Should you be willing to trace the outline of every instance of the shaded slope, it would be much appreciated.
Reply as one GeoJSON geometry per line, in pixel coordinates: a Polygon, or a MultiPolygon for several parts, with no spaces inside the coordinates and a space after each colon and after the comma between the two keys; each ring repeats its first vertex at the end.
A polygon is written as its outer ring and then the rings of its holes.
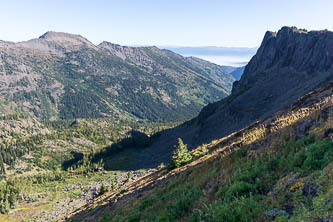
{"type": "Polygon", "coordinates": [[[267,32],[262,43],[257,53],[245,68],[245,71],[240,81],[234,83],[232,94],[228,99],[222,101],[208,106],[203,109],[196,121],[200,126],[199,136],[200,140],[211,137],[212,138],[222,134],[227,134],[256,120],[267,117],[282,108],[288,105],[320,84],[333,77],[333,33],[326,31],[303,32],[292,28],[284,27],[277,33],[267,32]],[[222,130],[216,131],[222,126],[222,130]]]}
{"type": "Polygon", "coordinates": [[[245,68],[245,66],[240,67],[226,66],[222,66],[224,69],[226,71],[232,75],[236,80],[240,80],[241,76],[243,75],[245,68]]]}
{"type": "Polygon", "coordinates": [[[230,73],[236,80],[240,80],[240,79],[244,72],[245,68],[245,66],[243,67],[238,67],[230,73]]]}

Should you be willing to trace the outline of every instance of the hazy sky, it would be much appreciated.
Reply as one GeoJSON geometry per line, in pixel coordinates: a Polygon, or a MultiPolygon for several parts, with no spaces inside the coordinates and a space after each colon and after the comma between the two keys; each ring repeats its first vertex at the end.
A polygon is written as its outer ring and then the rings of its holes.
{"type": "Polygon", "coordinates": [[[296,26],[310,30],[326,29],[333,30],[333,0],[229,0],[108,0],[93,0],[89,1],[81,0],[0,0],[0,40],[21,41],[37,37],[49,30],[80,34],[97,44],[104,40],[125,45],[172,45],[195,46],[205,46],[209,45],[222,46],[254,47],[259,45],[266,30],[276,31],[283,26],[296,26]]]}

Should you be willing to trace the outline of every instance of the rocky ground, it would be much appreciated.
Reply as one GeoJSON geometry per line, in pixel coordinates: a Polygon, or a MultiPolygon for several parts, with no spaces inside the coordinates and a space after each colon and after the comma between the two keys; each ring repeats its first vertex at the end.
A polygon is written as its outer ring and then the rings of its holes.
{"type": "Polygon", "coordinates": [[[114,172],[114,180],[106,181],[93,181],[86,185],[78,183],[65,188],[63,190],[64,193],[67,193],[79,190],[82,192],[75,198],[65,198],[56,202],[55,206],[54,206],[49,210],[42,210],[37,213],[33,221],[52,221],[56,219],[61,216],[66,215],[70,213],[79,207],[84,205],[95,198],[100,195],[102,184],[110,190],[120,189],[126,182],[134,180],[144,175],[148,172],[152,172],[152,170],[148,170],[147,172],[137,172],[133,171],[125,172],[114,172]]]}

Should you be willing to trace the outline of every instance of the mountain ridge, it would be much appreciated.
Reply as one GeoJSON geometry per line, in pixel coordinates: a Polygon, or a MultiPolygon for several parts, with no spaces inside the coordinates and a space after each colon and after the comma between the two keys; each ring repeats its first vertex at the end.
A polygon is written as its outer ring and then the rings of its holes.
{"type": "Polygon", "coordinates": [[[229,95],[234,78],[219,66],[211,63],[195,64],[184,57],[170,51],[161,50],[156,47],[130,47],[104,42],[96,46],[82,36],[59,32],[47,32],[39,38],[17,43],[11,43],[1,42],[0,47],[0,95],[9,99],[6,103],[0,103],[0,109],[4,112],[10,112],[15,105],[17,111],[26,111],[34,114],[39,117],[55,119],[59,118],[64,119],[99,117],[113,117],[130,118],[135,120],[152,121],[183,121],[196,115],[205,104],[229,95]],[[83,101],[82,97],[87,97],[83,101]]]}

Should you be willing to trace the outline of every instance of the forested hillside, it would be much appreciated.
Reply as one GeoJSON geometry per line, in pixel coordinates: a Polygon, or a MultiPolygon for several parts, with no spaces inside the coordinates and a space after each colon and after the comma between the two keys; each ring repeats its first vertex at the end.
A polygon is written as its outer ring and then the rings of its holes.
{"type": "MultiPolygon", "coordinates": [[[[111,171],[112,167],[127,163],[128,155],[121,155],[117,162],[106,159],[95,161],[96,154],[104,154],[105,158],[130,149],[133,157],[140,151],[151,143],[161,130],[175,126],[180,123],[161,124],[157,123],[135,123],[117,119],[78,119],[74,121],[63,120],[59,121],[48,121],[39,119],[27,113],[19,113],[0,117],[0,174],[0,213],[5,215],[12,210],[18,209],[18,214],[13,214],[11,220],[15,221],[22,217],[26,219],[34,219],[40,221],[50,221],[61,214],[65,214],[84,204],[101,193],[111,189],[119,189],[126,181],[134,179],[147,173],[148,169],[144,169],[133,171],[111,171]],[[35,205],[42,205],[36,209],[35,205]]],[[[4,217],[0,216],[0,221],[4,221],[4,217]]]]}
{"type": "Polygon", "coordinates": [[[220,66],[202,60],[191,58],[186,58],[167,50],[161,50],[156,47],[127,47],[104,42],[97,46],[81,36],[64,33],[48,32],[37,39],[16,43],[0,41],[0,113],[27,112],[40,118],[53,120],[60,119],[93,118],[115,117],[125,119],[160,122],[181,121],[187,120],[197,115],[203,106],[221,99],[230,93],[234,78],[220,66]]]}

